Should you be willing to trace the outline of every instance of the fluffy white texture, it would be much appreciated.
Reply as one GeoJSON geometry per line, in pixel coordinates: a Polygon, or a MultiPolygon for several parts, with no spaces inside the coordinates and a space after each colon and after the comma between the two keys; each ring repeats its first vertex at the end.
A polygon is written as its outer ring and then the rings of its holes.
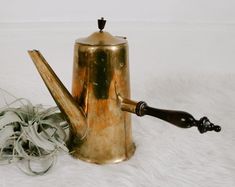
{"type": "Polygon", "coordinates": [[[98,165],[86,163],[82,161],[74,159],[67,155],[60,155],[54,168],[45,175],[37,177],[29,177],[20,172],[14,165],[0,167],[0,186],[89,186],[160,186],[184,187],[208,186],[219,187],[223,186],[230,187],[235,186],[235,128],[234,124],[235,118],[235,75],[231,74],[197,74],[191,75],[185,74],[174,74],[170,76],[159,75],[153,80],[146,82],[140,87],[146,91],[144,96],[148,101],[149,105],[167,108],[183,109],[191,113],[197,118],[207,115],[211,121],[222,126],[221,133],[209,132],[201,135],[196,128],[186,129],[181,129],[152,117],[142,117],[144,118],[133,117],[133,135],[137,148],[133,157],[129,160],[118,164],[110,165],[98,165]]]}

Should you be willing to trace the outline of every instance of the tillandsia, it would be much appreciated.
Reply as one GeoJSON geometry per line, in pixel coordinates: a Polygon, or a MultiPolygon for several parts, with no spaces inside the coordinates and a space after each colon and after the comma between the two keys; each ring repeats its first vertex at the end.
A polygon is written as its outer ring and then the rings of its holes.
{"type": "Polygon", "coordinates": [[[58,151],[61,150],[68,152],[65,142],[66,141],[68,125],[60,112],[57,107],[51,107],[46,109],[41,105],[34,105],[28,100],[24,98],[18,98],[13,101],[0,109],[0,164],[16,163],[21,170],[27,174],[32,175],[41,175],[47,172],[54,164],[58,151]],[[40,167],[40,171],[38,171],[38,167],[40,167]],[[36,171],[35,166],[38,166],[36,171]]]}

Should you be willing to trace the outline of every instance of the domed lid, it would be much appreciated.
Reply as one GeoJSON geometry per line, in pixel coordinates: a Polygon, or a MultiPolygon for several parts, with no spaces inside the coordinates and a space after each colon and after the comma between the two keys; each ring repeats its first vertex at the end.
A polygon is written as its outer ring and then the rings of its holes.
{"type": "Polygon", "coordinates": [[[101,30],[97,32],[95,32],[89,36],[85,38],[81,38],[77,40],[76,39],[76,43],[87,45],[98,46],[103,46],[118,45],[122,44],[127,43],[127,40],[123,37],[116,37],[111,35],[110,33],[106,32],[103,31],[106,22],[107,21],[102,18],[98,20],[98,28],[101,30]]]}

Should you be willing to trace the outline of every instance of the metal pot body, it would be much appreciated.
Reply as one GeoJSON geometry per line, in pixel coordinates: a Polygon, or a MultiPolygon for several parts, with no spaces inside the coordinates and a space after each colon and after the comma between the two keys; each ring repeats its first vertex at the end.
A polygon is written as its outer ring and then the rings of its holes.
{"type": "MultiPolygon", "coordinates": [[[[120,104],[117,98],[117,94],[130,99],[129,61],[128,63],[128,46],[127,42],[115,45],[88,45],[83,42],[76,41],[74,49],[73,80],[72,81],[72,94],[77,103],[82,109],[86,117],[86,129],[82,143],[71,147],[71,154],[75,157],[86,161],[100,164],[120,162],[129,158],[133,155],[135,148],[132,140],[131,119],[130,114],[121,110],[120,104]]],[[[77,138],[73,135],[73,139],[77,138]]]]}

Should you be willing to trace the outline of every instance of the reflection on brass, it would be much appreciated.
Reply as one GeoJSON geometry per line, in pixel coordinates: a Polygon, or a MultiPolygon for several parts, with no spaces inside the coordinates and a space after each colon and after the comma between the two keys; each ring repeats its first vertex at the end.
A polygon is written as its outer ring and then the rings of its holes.
{"type": "Polygon", "coordinates": [[[132,140],[131,121],[130,114],[122,111],[116,91],[123,97],[128,98],[130,97],[128,54],[128,45],[125,39],[118,37],[114,37],[108,33],[103,31],[93,33],[91,36],[77,40],[74,49],[74,58],[72,88],[72,96],[71,96],[42,56],[39,51],[29,51],[29,53],[55,101],[67,118],[71,126],[71,133],[68,145],[73,156],[80,159],[98,164],[119,162],[128,159],[134,153],[135,147],[132,140]]]}
{"type": "Polygon", "coordinates": [[[39,51],[35,50],[31,51],[28,51],[28,52],[39,72],[46,85],[54,99],[56,103],[62,112],[64,113],[67,120],[70,124],[70,127],[72,135],[76,134],[76,135],[80,137],[80,140],[85,134],[85,118],[84,114],[82,110],[77,104],[71,95],[64,86],[46,61],[43,57],[39,51]]]}
{"type": "Polygon", "coordinates": [[[105,23],[105,19],[99,19],[99,31],[94,33],[86,38],[76,40],[74,48],[73,79],[72,77],[72,96],[67,90],[48,64],[39,51],[35,50],[29,52],[31,58],[55,101],[63,114],[65,115],[70,126],[70,137],[68,142],[68,146],[73,156],[89,162],[101,164],[119,162],[128,159],[133,155],[135,148],[132,138],[131,123],[130,113],[134,113],[139,116],[148,115],[154,116],[180,127],[186,128],[194,126],[198,126],[199,132],[205,132],[208,130],[220,131],[219,126],[214,127],[206,117],[198,121],[189,114],[184,112],[178,111],[163,110],[149,107],[145,102],[137,102],[130,100],[129,62],[128,61],[128,45],[125,37],[115,37],[108,33],[103,31],[105,23]]]}
{"type": "Polygon", "coordinates": [[[120,107],[120,103],[117,99],[116,88],[123,97],[130,98],[129,72],[128,59],[128,47],[126,39],[113,37],[108,33],[103,31],[94,33],[87,38],[80,39],[76,41],[74,49],[73,79],[72,84],[72,94],[78,104],[80,103],[87,116],[86,121],[89,127],[85,142],[79,147],[72,148],[75,150],[73,155],[81,159],[97,163],[104,163],[117,162],[128,159],[134,152],[135,147],[132,141],[131,124],[130,114],[122,111],[120,107]]]}
{"type": "Polygon", "coordinates": [[[118,97],[120,104],[122,110],[125,111],[132,113],[136,114],[134,113],[136,113],[137,105],[138,103],[132,100],[125,98],[124,98],[119,94],[118,93],[118,97]]]}

